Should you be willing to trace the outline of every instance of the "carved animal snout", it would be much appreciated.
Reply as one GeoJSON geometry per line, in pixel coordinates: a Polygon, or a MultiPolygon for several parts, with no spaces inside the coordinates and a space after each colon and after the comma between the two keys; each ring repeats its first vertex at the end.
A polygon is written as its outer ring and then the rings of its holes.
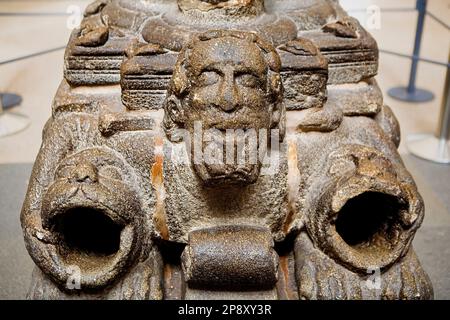
{"type": "Polygon", "coordinates": [[[76,182],[83,183],[94,183],[98,182],[98,170],[93,165],[89,164],[79,164],[75,169],[73,174],[73,178],[76,182]]]}
{"type": "Polygon", "coordinates": [[[401,175],[401,169],[395,165],[381,153],[375,149],[359,145],[350,145],[338,150],[331,155],[329,159],[332,164],[329,173],[334,181],[328,186],[321,196],[314,215],[311,219],[310,227],[315,241],[331,256],[345,264],[350,268],[363,273],[371,266],[378,266],[382,268],[387,268],[404,256],[409,249],[413,236],[423,219],[423,202],[414,185],[401,175]]]}

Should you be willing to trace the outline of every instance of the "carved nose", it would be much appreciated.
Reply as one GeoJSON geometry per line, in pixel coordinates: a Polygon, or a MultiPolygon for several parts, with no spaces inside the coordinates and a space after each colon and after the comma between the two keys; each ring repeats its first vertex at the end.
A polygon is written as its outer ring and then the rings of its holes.
{"type": "Polygon", "coordinates": [[[226,112],[231,112],[235,110],[239,107],[239,95],[236,87],[233,78],[229,78],[224,80],[222,84],[221,93],[220,91],[221,98],[220,105],[219,105],[222,110],[226,112]]]}
{"type": "Polygon", "coordinates": [[[82,164],[82,165],[77,166],[74,176],[74,177],[77,182],[84,183],[94,183],[98,181],[98,176],[96,168],[91,165],[86,164],[82,164]]]}

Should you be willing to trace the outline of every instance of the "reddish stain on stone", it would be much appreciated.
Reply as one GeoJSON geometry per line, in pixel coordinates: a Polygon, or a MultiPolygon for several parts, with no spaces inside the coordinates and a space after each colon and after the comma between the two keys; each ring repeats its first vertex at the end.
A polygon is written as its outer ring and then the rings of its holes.
{"type": "Polygon", "coordinates": [[[154,214],[153,218],[155,225],[156,229],[159,233],[163,240],[169,240],[169,233],[165,211],[164,204],[165,193],[163,171],[164,156],[163,151],[163,140],[161,137],[157,137],[155,143],[155,161],[151,169],[151,173],[152,185],[155,191],[156,195],[156,205],[154,214]]]}

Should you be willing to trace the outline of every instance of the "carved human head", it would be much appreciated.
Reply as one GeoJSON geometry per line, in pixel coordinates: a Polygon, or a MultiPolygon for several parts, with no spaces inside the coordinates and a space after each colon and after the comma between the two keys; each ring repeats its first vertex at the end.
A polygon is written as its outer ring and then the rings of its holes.
{"type": "MultiPolygon", "coordinates": [[[[198,137],[195,130],[201,126],[202,132],[207,132],[209,138],[202,137],[203,155],[209,147],[204,140],[229,142],[232,136],[237,152],[252,152],[251,137],[257,136],[253,144],[258,150],[259,156],[267,153],[267,141],[272,129],[277,129],[281,140],[284,136],[285,112],[282,101],[283,89],[280,75],[281,61],[274,48],[254,34],[235,31],[212,31],[195,37],[180,53],[168,90],[168,94],[165,103],[165,114],[164,125],[167,136],[175,143],[179,138],[176,133],[178,129],[184,129],[194,137],[198,137]],[[240,149],[237,145],[240,140],[246,145],[240,149]]],[[[204,158],[200,162],[194,155],[195,150],[191,147],[194,170],[204,182],[233,182],[254,183],[258,177],[261,167],[261,156],[256,162],[237,163],[238,153],[232,164],[224,159],[223,163],[207,163],[204,158]]],[[[229,149],[222,155],[229,154],[229,149]]]]}

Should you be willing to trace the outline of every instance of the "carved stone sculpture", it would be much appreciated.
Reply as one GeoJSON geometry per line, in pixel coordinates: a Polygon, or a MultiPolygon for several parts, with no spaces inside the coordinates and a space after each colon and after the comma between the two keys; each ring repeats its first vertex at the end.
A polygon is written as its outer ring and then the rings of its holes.
{"type": "Polygon", "coordinates": [[[400,141],[399,124],[389,107],[385,106],[376,79],[379,53],[374,39],[333,0],[231,0],[227,1],[199,0],[98,0],[87,7],[81,27],[73,32],[65,55],[65,76],[53,102],[53,115],[44,128],[42,146],[36,161],[21,216],[26,246],[36,265],[28,297],[34,299],[433,299],[433,289],[412,248],[411,242],[424,217],[424,205],[413,180],[405,168],[396,149],[400,141]]]}

